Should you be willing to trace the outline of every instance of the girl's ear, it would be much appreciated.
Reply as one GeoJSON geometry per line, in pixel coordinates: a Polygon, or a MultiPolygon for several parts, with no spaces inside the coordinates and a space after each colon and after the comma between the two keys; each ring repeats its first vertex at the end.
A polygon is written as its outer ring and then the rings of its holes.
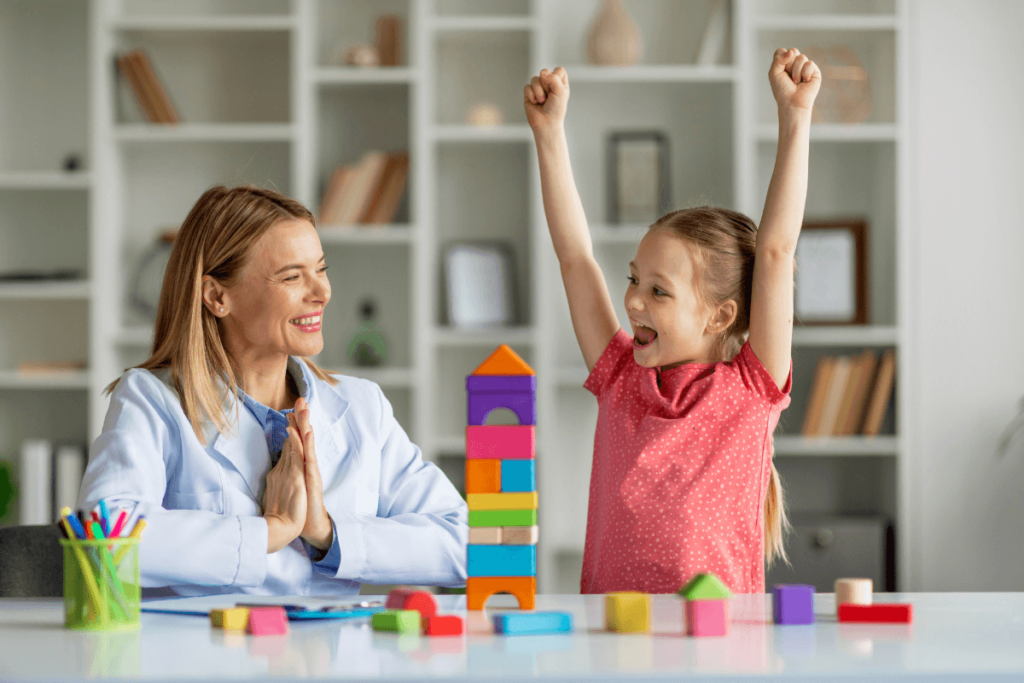
{"type": "Polygon", "coordinates": [[[202,294],[203,304],[216,318],[222,318],[229,314],[230,310],[226,288],[212,276],[207,275],[202,278],[202,294]]]}
{"type": "Polygon", "coordinates": [[[730,299],[722,303],[714,310],[707,326],[707,331],[711,334],[716,335],[730,328],[737,318],[738,312],[738,306],[736,302],[730,299]]]}

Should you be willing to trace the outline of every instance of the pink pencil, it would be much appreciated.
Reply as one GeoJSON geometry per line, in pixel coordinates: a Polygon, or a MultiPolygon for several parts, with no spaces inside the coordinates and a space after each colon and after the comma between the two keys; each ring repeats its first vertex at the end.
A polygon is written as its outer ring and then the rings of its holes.
{"type": "Polygon", "coordinates": [[[119,515],[109,535],[109,537],[113,538],[118,537],[127,519],[127,510],[122,510],[119,515]]]}

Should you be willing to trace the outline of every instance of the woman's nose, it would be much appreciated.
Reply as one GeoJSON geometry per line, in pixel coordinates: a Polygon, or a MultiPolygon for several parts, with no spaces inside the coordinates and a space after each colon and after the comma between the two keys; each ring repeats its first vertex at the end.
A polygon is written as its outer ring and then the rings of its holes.
{"type": "Polygon", "coordinates": [[[322,278],[318,278],[314,280],[311,289],[311,295],[316,299],[325,302],[330,299],[331,290],[329,282],[326,277],[322,278]]]}

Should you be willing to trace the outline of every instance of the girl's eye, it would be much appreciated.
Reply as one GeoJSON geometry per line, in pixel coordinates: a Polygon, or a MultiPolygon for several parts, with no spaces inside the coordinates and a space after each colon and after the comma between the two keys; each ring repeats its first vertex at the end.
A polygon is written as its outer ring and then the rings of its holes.
{"type": "Polygon", "coordinates": [[[627,276],[627,280],[630,284],[634,285],[639,284],[637,280],[634,276],[630,275],[631,276],[627,276]]]}
{"type": "Polygon", "coordinates": [[[665,294],[665,292],[659,288],[655,287],[652,291],[655,296],[661,296],[665,294]]]}

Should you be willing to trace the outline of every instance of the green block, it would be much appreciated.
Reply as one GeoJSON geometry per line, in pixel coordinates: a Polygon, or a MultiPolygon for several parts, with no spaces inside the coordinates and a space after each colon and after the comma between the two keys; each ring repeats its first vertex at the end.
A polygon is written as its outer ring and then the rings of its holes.
{"type": "Polygon", "coordinates": [[[521,510],[469,510],[469,526],[474,527],[519,526],[537,526],[537,509],[523,509],[521,510]]]}
{"type": "Polygon", "coordinates": [[[711,572],[694,576],[684,587],[679,590],[678,594],[691,601],[704,600],[718,600],[731,598],[732,594],[726,585],[711,572]]]}
{"type": "Polygon", "coordinates": [[[418,633],[420,629],[420,613],[416,610],[386,610],[372,615],[372,628],[377,631],[386,631],[402,633],[418,633]]]}

